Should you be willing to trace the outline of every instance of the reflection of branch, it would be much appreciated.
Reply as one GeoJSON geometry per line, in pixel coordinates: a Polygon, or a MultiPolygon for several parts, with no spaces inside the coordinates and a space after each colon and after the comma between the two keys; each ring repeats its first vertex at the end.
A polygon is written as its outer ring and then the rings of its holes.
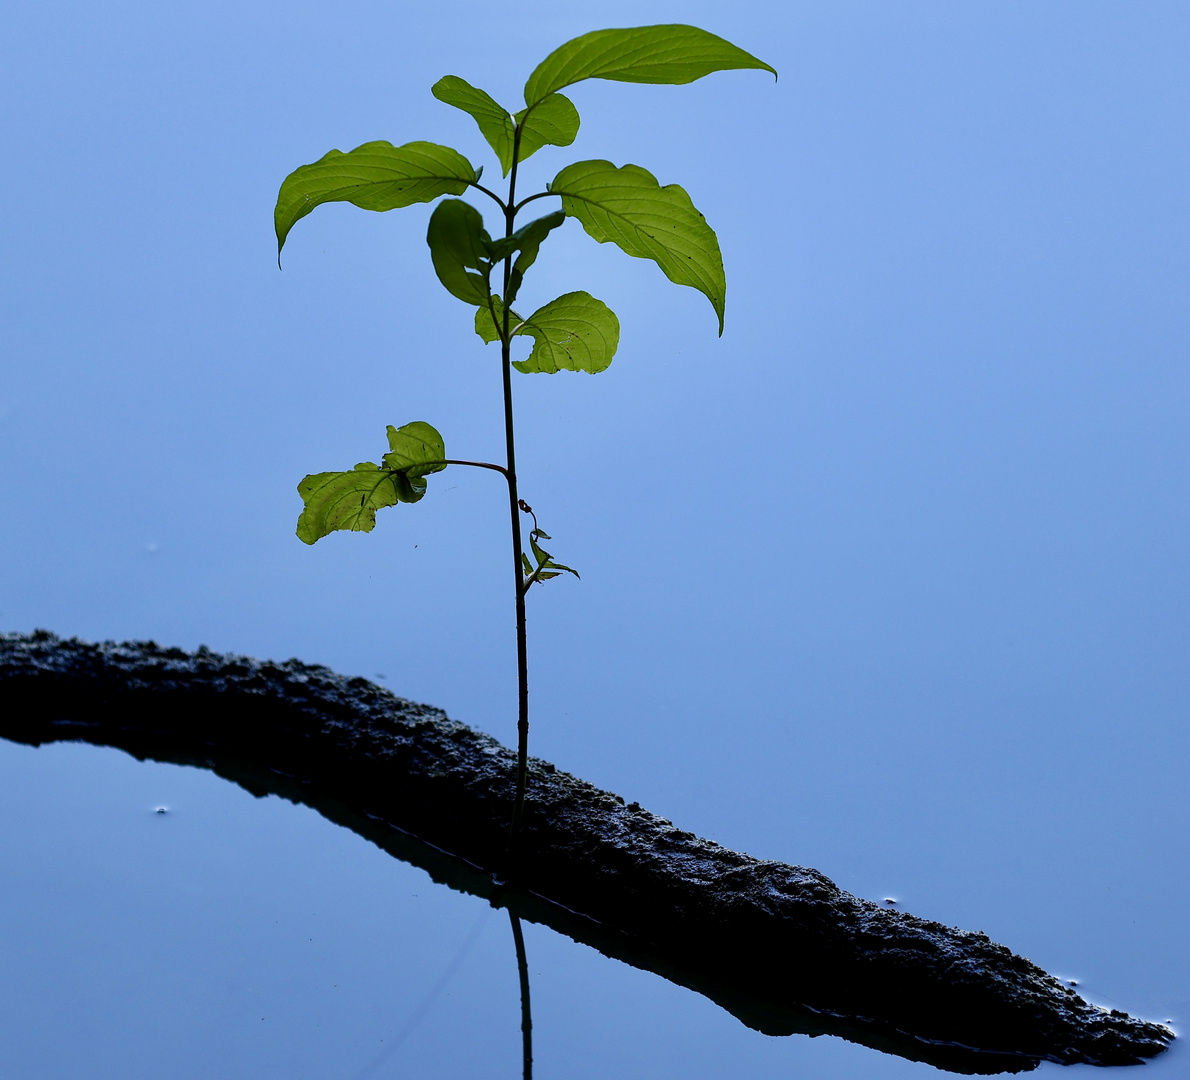
{"type": "Polygon", "coordinates": [[[521,1007],[522,1055],[523,1080],[532,1080],[532,1029],[529,975],[525,948],[520,918],[510,909],[509,914],[517,960],[520,990],[521,1007]]]}
{"type": "Polygon", "coordinates": [[[769,1034],[826,1033],[961,1072],[1023,1071],[1042,1059],[1112,1065],[1140,1062],[1161,1052],[1173,1036],[1167,1028],[1092,1006],[1036,966],[978,934],[956,930],[852,897],[816,871],[734,853],[536,759],[520,837],[516,888],[497,885],[516,788],[516,753],[430,707],[409,703],[370,683],[291,660],[280,664],[139,643],[89,645],[42,633],[0,636],[0,736],[32,744],[71,739],[119,747],[137,756],[205,766],[258,794],[273,792],[310,805],[451,886],[478,895],[710,997],[748,1024],[769,1034]]]}

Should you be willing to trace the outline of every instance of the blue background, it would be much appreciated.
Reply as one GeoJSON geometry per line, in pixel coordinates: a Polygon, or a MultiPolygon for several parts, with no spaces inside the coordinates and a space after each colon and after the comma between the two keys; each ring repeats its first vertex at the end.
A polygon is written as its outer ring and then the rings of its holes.
{"type": "MultiPolygon", "coordinates": [[[[271,213],[279,181],[296,166],[372,139],[443,141],[499,174],[472,121],[428,94],[439,75],[458,73],[515,109],[527,72],[560,42],[594,28],[682,20],[721,34],[781,71],[723,73],[682,88],[585,82],[571,92],[584,123],[573,148],[545,148],[522,171],[526,194],[579,157],[636,163],[685,188],[719,234],[729,278],[725,336],[705,299],[567,223],[547,244],[525,287],[525,307],[584,287],[619,313],[622,348],[606,374],[516,377],[521,490],[582,582],[555,581],[529,597],[534,752],[728,846],[821,869],[850,891],[993,936],[1107,1004],[1178,1025],[1190,1012],[1190,933],[1187,929],[1188,374],[1190,13],[1177,2],[993,2],[601,3],[66,3],[13,0],[0,17],[4,211],[0,216],[0,627],[306,659],[367,676],[513,742],[515,676],[504,496],[496,476],[454,468],[433,479],[423,503],[382,512],[375,533],[297,542],[298,478],[379,456],[386,424],[430,420],[456,456],[498,459],[502,446],[498,359],[431,273],[422,205],[384,215],[328,205],[297,225],[277,271],[271,213]]],[[[0,1074],[47,1077],[352,1077],[413,1019],[419,1020],[377,1076],[512,1076],[518,1067],[515,969],[506,924],[302,809],[252,798],[211,777],[78,746],[34,750],[0,745],[0,922],[7,959],[0,986],[0,1074]],[[447,990],[419,1006],[468,940],[447,990]]],[[[699,998],[530,927],[541,1077],[917,1077],[931,1070],[830,1039],[765,1039],[699,998]]],[[[1177,1077],[1186,1064],[1178,1047],[1145,1075],[1177,1077]]]]}

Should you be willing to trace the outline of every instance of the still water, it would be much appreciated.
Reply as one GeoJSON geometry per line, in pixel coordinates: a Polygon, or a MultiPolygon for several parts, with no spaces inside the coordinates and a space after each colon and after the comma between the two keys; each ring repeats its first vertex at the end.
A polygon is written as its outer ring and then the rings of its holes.
{"type": "MultiPolygon", "coordinates": [[[[0,741],[0,864],[5,867],[0,919],[5,961],[0,990],[0,1076],[7,1078],[269,1078],[337,1080],[394,1077],[519,1077],[520,1007],[516,959],[507,916],[474,897],[454,893],[356,835],[274,795],[260,799],[202,769],[134,760],[120,751],[74,743],[30,748],[0,741]]],[[[937,1071],[832,1038],[770,1038],[752,1031],[698,995],[616,962],[539,926],[524,924],[534,1002],[535,1074],[539,1077],[918,1077],[937,1071]]],[[[1180,1017],[1151,1011],[1157,1001],[1177,1006],[1182,974],[1159,968],[1131,976],[1147,987],[1147,999],[1118,1002],[1094,979],[1079,982],[1088,998],[1163,1020],[1180,1017]]],[[[1178,1078],[1190,1067],[1179,1043],[1142,1075],[1178,1078]]]]}

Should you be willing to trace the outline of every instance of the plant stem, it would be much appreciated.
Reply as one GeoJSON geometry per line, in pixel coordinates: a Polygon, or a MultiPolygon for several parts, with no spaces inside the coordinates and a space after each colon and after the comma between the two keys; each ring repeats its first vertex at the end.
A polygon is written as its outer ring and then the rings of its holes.
{"type": "MultiPolygon", "coordinates": [[[[515,872],[514,848],[522,820],[527,784],[528,734],[528,685],[525,589],[523,582],[522,547],[515,462],[515,446],[511,374],[510,311],[508,295],[513,260],[510,254],[504,261],[501,355],[506,440],[507,472],[515,583],[518,680],[518,752],[515,800],[510,824],[509,845],[510,872],[515,872]]],[[[515,191],[521,135],[519,124],[514,134],[513,154],[505,216],[506,220],[506,237],[513,234],[515,215],[515,191]]],[[[514,934],[520,927],[514,923],[514,934]]]]}
{"type": "Polygon", "coordinates": [[[530,998],[530,987],[526,953],[521,925],[519,917],[509,910],[509,914],[515,945],[520,986],[523,1076],[523,1080],[532,1080],[532,1028],[530,998]]]}
{"type": "Polygon", "coordinates": [[[439,464],[448,465],[468,466],[486,469],[499,472],[503,475],[507,476],[507,470],[502,466],[493,463],[456,459],[442,459],[438,461],[429,461],[421,463],[424,465],[435,465],[439,464]]]}

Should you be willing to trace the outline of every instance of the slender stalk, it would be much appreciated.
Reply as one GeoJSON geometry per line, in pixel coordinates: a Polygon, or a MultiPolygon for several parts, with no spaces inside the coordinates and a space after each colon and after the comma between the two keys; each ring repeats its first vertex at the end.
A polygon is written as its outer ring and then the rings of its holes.
{"type": "Polygon", "coordinates": [[[512,209],[514,215],[527,204],[538,199],[549,197],[555,193],[547,191],[534,194],[525,198],[520,203],[513,206],[512,209]]]}
{"type": "Polygon", "coordinates": [[[499,472],[503,475],[507,476],[507,470],[502,466],[493,463],[456,459],[442,459],[438,461],[432,461],[422,462],[423,465],[438,465],[436,464],[467,466],[481,468],[499,472]]]}
{"type": "MultiPolygon", "coordinates": [[[[518,753],[515,798],[509,833],[509,852],[510,872],[515,871],[514,847],[522,821],[527,784],[528,735],[528,682],[525,589],[523,579],[522,546],[515,462],[515,446],[511,374],[510,308],[508,295],[513,260],[510,254],[504,261],[501,356],[506,440],[506,461],[515,582],[518,680],[518,753]]],[[[518,125],[515,131],[506,213],[506,237],[513,233],[515,216],[515,190],[522,128],[518,125]]]]}
{"type": "Polygon", "coordinates": [[[523,1068],[523,1080],[532,1080],[532,1029],[529,976],[526,953],[521,925],[519,917],[510,910],[509,914],[516,952],[520,987],[521,1005],[522,1054],[523,1068]]]}

